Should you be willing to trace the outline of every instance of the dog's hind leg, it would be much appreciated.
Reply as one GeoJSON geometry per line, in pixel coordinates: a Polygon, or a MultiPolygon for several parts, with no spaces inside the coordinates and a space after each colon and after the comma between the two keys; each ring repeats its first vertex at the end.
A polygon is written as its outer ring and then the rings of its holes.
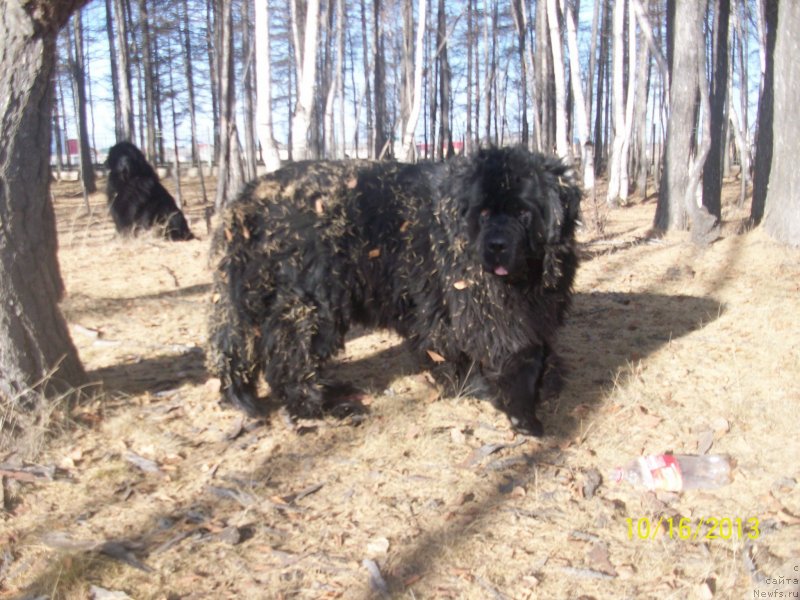
{"type": "Polygon", "coordinates": [[[279,307],[275,306],[262,327],[260,341],[264,375],[270,387],[272,395],[284,403],[292,416],[302,418],[316,418],[322,416],[324,403],[323,390],[319,377],[321,363],[327,356],[321,357],[317,352],[315,341],[319,331],[329,325],[320,319],[317,307],[311,301],[291,294],[291,298],[284,298],[279,307]]]}
{"type": "Polygon", "coordinates": [[[259,416],[263,414],[264,408],[257,395],[257,384],[260,371],[260,361],[253,355],[257,350],[254,338],[254,331],[250,332],[238,322],[226,308],[224,299],[220,299],[213,307],[210,324],[208,355],[208,368],[220,378],[221,392],[224,399],[251,416],[259,416]]]}

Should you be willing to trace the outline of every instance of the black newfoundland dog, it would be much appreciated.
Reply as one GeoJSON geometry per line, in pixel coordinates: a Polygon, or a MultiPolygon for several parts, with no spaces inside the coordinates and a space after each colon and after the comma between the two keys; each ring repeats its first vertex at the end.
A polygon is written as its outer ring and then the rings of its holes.
{"type": "Polygon", "coordinates": [[[189,240],[194,239],[186,220],[173,198],[160,182],[158,176],[141,151],[130,142],[121,142],[111,147],[105,165],[109,170],[107,185],[107,194],[109,210],[119,233],[128,234],[156,226],[163,228],[164,236],[171,240],[189,240]]]}
{"type": "Polygon", "coordinates": [[[274,397],[286,404],[292,416],[315,417],[323,414],[332,386],[321,378],[321,366],[344,346],[345,333],[352,324],[391,328],[407,339],[423,361],[444,360],[462,376],[477,367],[492,389],[497,406],[507,414],[517,431],[539,435],[543,428],[535,413],[546,372],[555,364],[554,345],[556,332],[568,307],[577,263],[574,234],[581,196],[569,166],[520,148],[485,149],[474,157],[441,164],[416,164],[325,162],[296,164],[252,182],[225,212],[213,244],[217,259],[210,330],[209,366],[220,377],[224,398],[254,415],[265,412],[257,393],[258,377],[263,374],[274,397]]]}

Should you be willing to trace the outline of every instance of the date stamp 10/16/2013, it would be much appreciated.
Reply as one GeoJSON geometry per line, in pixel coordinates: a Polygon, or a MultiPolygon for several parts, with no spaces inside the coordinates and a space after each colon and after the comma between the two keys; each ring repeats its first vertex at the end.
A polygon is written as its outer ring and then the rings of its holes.
{"type": "Polygon", "coordinates": [[[723,517],[680,518],[668,517],[653,518],[643,517],[635,519],[629,517],[625,519],[627,528],[626,533],[629,540],[656,540],[665,535],[670,539],[677,539],[686,541],[695,540],[705,540],[758,539],[760,534],[758,517],[745,518],[723,517]]]}

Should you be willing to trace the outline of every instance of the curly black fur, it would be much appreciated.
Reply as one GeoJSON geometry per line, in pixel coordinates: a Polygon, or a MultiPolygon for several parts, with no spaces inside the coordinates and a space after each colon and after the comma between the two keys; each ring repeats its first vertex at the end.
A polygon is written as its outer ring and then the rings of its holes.
{"type": "Polygon", "coordinates": [[[295,165],[252,183],[226,211],[215,241],[218,264],[210,329],[209,365],[220,377],[224,396],[234,404],[256,414],[262,409],[255,387],[262,373],[272,391],[297,416],[319,416],[324,406],[321,366],[344,346],[344,335],[352,324],[391,328],[407,339],[424,360],[433,351],[462,372],[475,363],[497,393],[498,403],[518,429],[539,435],[543,429],[535,414],[545,372],[554,362],[554,337],[568,307],[577,263],[574,234],[581,195],[569,168],[559,161],[518,149],[483,149],[476,157],[443,164],[358,164],[329,162],[295,165]]]}
{"type": "Polygon", "coordinates": [[[107,194],[109,210],[119,233],[127,234],[150,228],[156,225],[163,227],[165,237],[171,240],[189,240],[194,239],[186,220],[173,198],[160,182],[158,176],[141,151],[134,145],[128,142],[120,142],[111,148],[105,164],[109,171],[107,183],[107,194]]]}

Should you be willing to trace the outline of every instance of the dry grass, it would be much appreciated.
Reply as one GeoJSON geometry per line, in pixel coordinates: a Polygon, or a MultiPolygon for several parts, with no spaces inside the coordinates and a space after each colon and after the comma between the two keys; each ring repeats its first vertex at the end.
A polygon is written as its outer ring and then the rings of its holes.
{"type": "Polygon", "coordinates": [[[384,332],[355,335],[334,370],[367,391],[370,414],[363,422],[310,421],[294,432],[276,412],[270,425],[258,427],[216,401],[215,383],[203,369],[203,349],[210,277],[203,211],[188,194],[190,224],[201,240],[171,244],[149,236],[124,241],[115,237],[100,194],[91,198],[93,213],[86,215],[76,186],[56,186],[62,268],[68,292],[63,308],[91,377],[104,382],[106,393],[75,408],[70,430],[47,443],[38,460],[68,471],[70,479],[15,484],[16,500],[0,521],[0,599],[34,592],[56,598],[87,598],[91,585],[127,592],[133,598],[363,598],[381,596],[363,560],[374,560],[392,598],[752,598],[758,578],[797,577],[800,512],[797,412],[800,407],[800,330],[800,253],[775,244],[760,231],[736,234],[743,216],[735,207],[737,184],[730,183],[723,240],[700,251],[681,233],[646,242],[655,206],[650,199],[599,214],[600,231],[586,224],[574,307],[561,342],[569,376],[564,393],[540,412],[549,435],[542,440],[516,439],[502,414],[467,394],[444,399],[416,369],[394,336],[384,332]],[[653,495],[603,481],[594,493],[583,492],[586,481],[641,453],[693,452],[706,440],[739,462],[733,483],[719,491],[653,495]],[[726,539],[629,539],[626,518],[759,518],[758,540],[726,539]],[[147,572],[97,551],[98,543],[117,540],[153,571],[147,572]],[[69,545],[48,542],[53,531],[73,541],[69,545]],[[489,444],[503,445],[491,455],[480,453],[489,444]]]}

